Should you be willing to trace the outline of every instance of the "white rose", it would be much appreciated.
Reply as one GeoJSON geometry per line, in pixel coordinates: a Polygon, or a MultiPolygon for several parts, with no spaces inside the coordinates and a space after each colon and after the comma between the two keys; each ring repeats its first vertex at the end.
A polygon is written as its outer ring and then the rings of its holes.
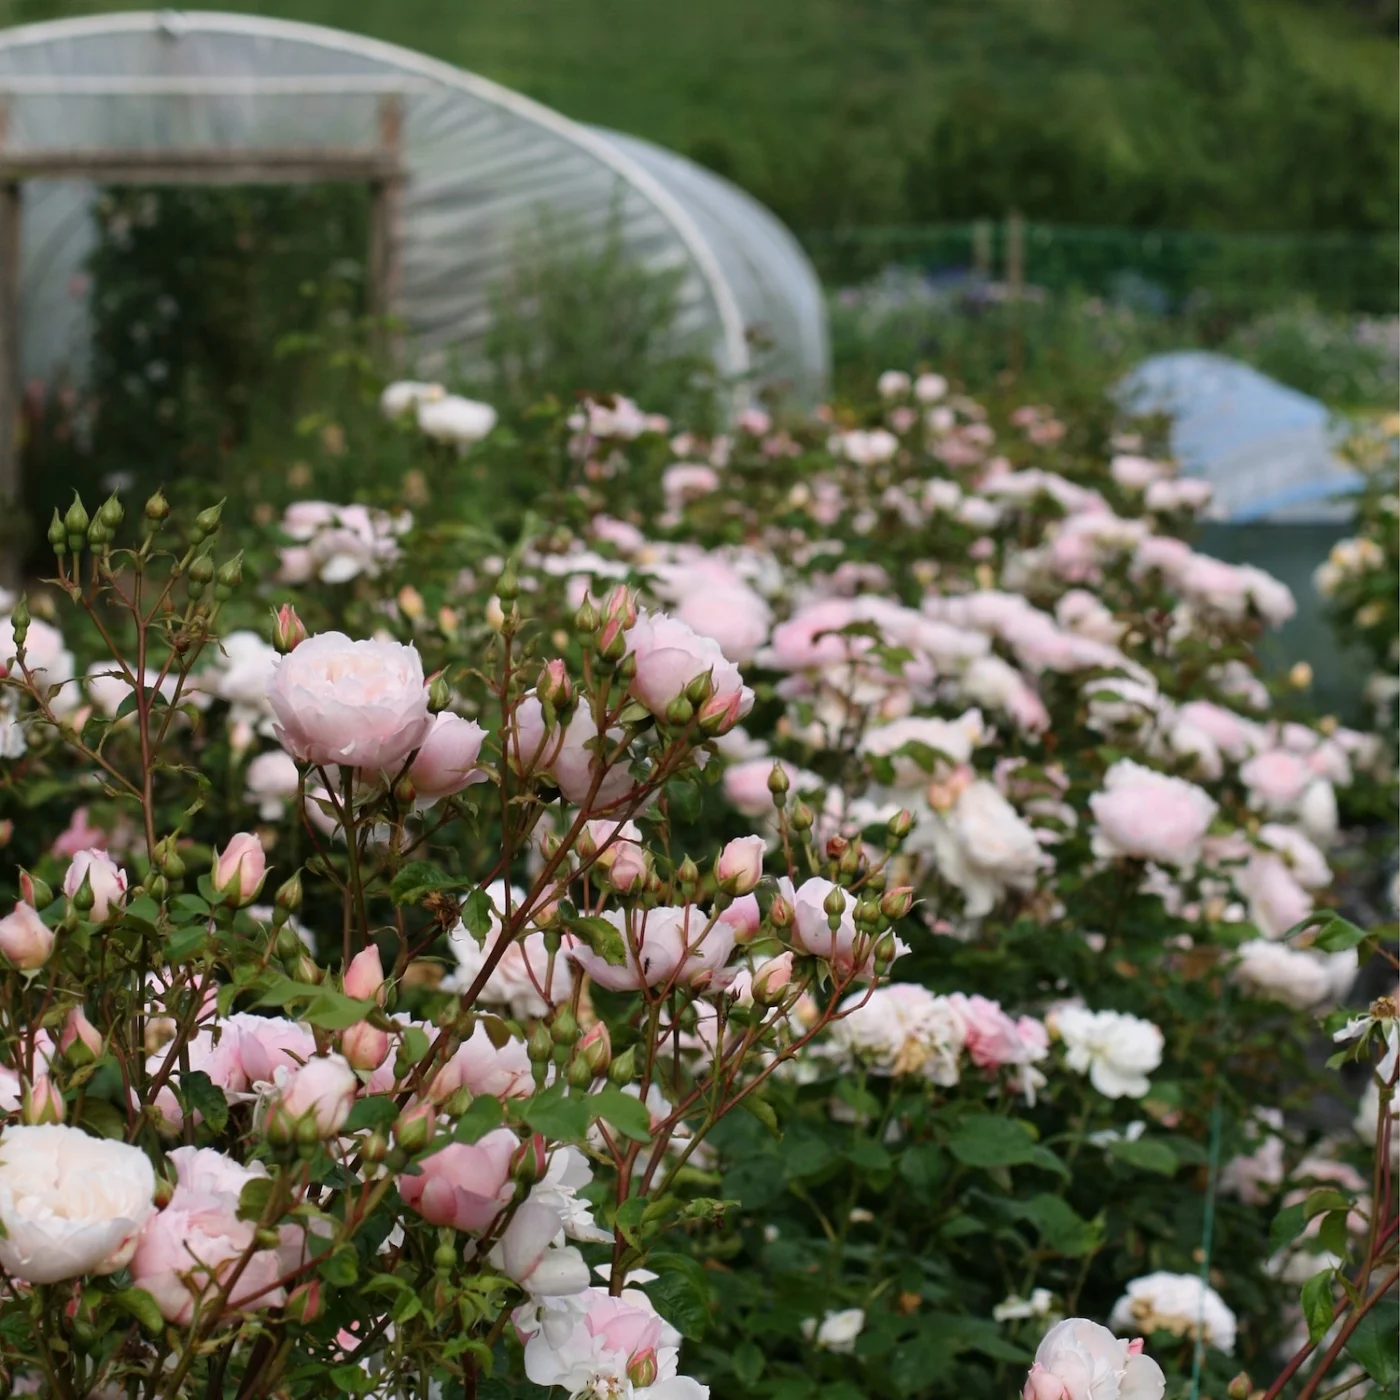
{"type": "Polygon", "coordinates": [[[1008,889],[1025,891],[1033,888],[1040,872],[1053,863],[1039,845],[1034,831],[992,784],[980,779],[971,783],[947,812],[934,814],[932,835],[933,847],[940,874],[964,893],[967,916],[975,918],[987,915],[1008,889]]]}
{"type": "Polygon", "coordinates": [[[416,406],[418,427],[428,438],[457,446],[463,449],[486,437],[496,425],[498,414],[490,405],[455,395],[445,395],[441,397],[421,399],[416,406]]]}
{"type": "Polygon", "coordinates": [[[1087,1073],[1094,1088],[1109,1098],[1129,1097],[1142,1099],[1150,1089],[1148,1075],[1160,1066],[1164,1044],[1162,1031],[1152,1022],[1128,1014],[1111,1011],[1093,1011],[1081,1006],[1065,1006],[1055,1012],[1049,1022],[1065,1044],[1068,1067],[1079,1073],[1087,1073]]]}
{"type": "Polygon", "coordinates": [[[1116,1304],[1110,1317],[1110,1325],[1117,1330],[1149,1333],[1162,1330],[1179,1337],[1201,1340],[1227,1354],[1233,1351],[1236,1335],[1236,1317],[1215,1290],[1203,1284],[1198,1276],[1158,1272],[1130,1282],[1125,1294],[1116,1304]]]}
{"type": "Polygon", "coordinates": [[[855,1341],[865,1327],[865,1313],[860,1308],[828,1311],[820,1323],[814,1318],[805,1319],[802,1325],[803,1336],[810,1341],[815,1340],[816,1349],[830,1351],[837,1354],[848,1354],[853,1351],[855,1341]]]}
{"type": "Polygon", "coordinates": [[[1083,1318],[1068,1318],[1051,1329],[1041,1341],[1023,1391],[1023,1400],[1161,1400],[1165,1390],[1165,1377],[1155,1362],[1141,1353],[1141,1344],[1118,1339],[1107,1328],[1083,1318]]]}
{"type": "Polygon", "coordinates": [[[5,1235],[0,1241],[0,1264],[10,1276],[38,1285],[93,1274],[108,1274],[124,1266],[131,1257],[139,1233],[154,1211],[155,1173],[144,1152],[124,1143],[93,1137],[73,1126],[8,1126],[0,1137],[0,1219],[5,1235]]]}

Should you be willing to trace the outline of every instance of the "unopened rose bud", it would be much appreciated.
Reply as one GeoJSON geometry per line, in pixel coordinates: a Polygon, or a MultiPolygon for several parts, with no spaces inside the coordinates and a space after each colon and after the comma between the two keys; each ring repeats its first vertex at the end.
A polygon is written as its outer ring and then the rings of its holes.
{"type": "Polygon", "coordinates": [[[584,601],[574,614],[574,627],[576,632],[582,635],[589,635],[597,631],[601,623],[601,615],[589,596],[585,596],[584,601]]]}
{"type": "Polygon", "coordinates": [[[418,590],[411,585],[404,585],[397,594],[397,602],[400,612],[411,621],[417,621],[426,615],[426,604],[421,594],[418,590]]]}
{"type": "Polygon", "coordinates": [[[1289,683],[1293,688],[1301,690],[1309,688],[1313,680],[1313,669],[1307,661],[1299,661],[1293,665],[1288,674],[1289,683]]]}
{"type": "Polygon", "coordinates": [[[55,507],[53,517],[47,532],[47,540],[57,556],[63,556],[67,550],[67,531],[62,518],[55,507]]]}
{"type": "Polygon", "coordinates": [[[273,646],[282,655],[288,654],[307,639],[308,633],[306,627],[290,603],[285,603],[273,612],[273,646]]]}
{"type": "Polygon", "coordinates": [[[62,1095],[47,1075],[39,1074],[31,1085],[25,1085],[21,1097],[21,1120],[28,1125],[50,1125],[63,1123],[66,1115],[66,1108],[62,1095]]]}
{"type": "Polygon", "coordinates": [[[694,716],[694,708],[690,701],[681,695],[672,700],[666,707],[665,716],[667,723],[675,727],[681,727],[690,723],[694,716]]]}
{"type": "Polygon", "coordinates": [[[211,556],[207,554],[200,554],[189,565],[187,590],[191,598],[197,600],[201,598],[207,586],[213,579],[215,566],[211,556]]]}
{"type": "Polygon", "coordinates": [[[576,1052],[578,1058],[585,1063],[592,1074],[598,1076],[606,1074],[611,1063],[612,1057],[610,1034],[605,1023],[599,1022],[587,1030],[577,1043],[576,1052]]]}
{"type": "Polygon", "coordinates": [[[596,633],[594,646],[599,657],[606,661],[617,662],[625,655],[627,650],[625,630],[620,622],[612,619],[605,619],[596,633]]]}
{"type": "Polygon", "coordinates": [[[388,1057],[390,1046],[390,1037],[388,1032],[373,1026],[367,1021],[362,1021],[346,1029],[342,1034],[341,1052],[352,1068],[363,1071],[372,1071],[378,1069],[388,1057]]]}
{"type": "Polygon", "coordinates": [[[569,1061],[565,1074],[565,1079],[570,1088],[580,1091],[586,1091],[592,1084],[595,1076],[585,1059],[576,1056],[569,1061]]]}
{"type": "Polygon", "coordinates": [[[775,762],[767,778],[767,787],[774,800],[774,804],[780,808],[783,804],[783,796],[788,792],[790,784],[786,770],[781,762],[775,762]]]}
{"type": "Polygon", "coordinates": [[[437,1118],[436,1110],[429,1102],[419,1102],[409,1106],[402,1111],[395,1123],[393,1131],[395,1144],[409,1154],[420,1152],[431,1143],[435,1135],[437,1118]]]}
{"type": "Polygon", "coordinates": [[[754,972],[752,982],[752,993],[754,1000],[763,1006],[770,1007],[781,1001],[791,981],[794,955],[790,950],[764,962],[754,972]]]}
{"type": "Polygon", "coordinates": [[[638,1388],[652,1387],[658,1376],[658,1365],[655,1349],[649,1348],[632,1356],[627,1369],[627,1378],[631,1385],[638,1388]]]}
{"type": "Polygon", "coordinates": [[[243,832],[233,836],[222,852],[215,850],[211,881],[215,891],[237,907],[242,907],[254,901],[261,890],[266,878],[266,857],[260,840],[252,833],[243,832]]]}
{"type": "Polygon", "coordinates": [[[506,621],[506,614],[499,597],[493,595],[487,602],[484,612],[484,619],[489,627],[494,631],[499,632],[504,629],[506,621]]]}
{"type": "Polygon", "coordinates": [[[779,893],[771,902],[768,913],[769,922],[776,928],[783,929],[790,927],[794,921],[794,911],[792,906],[786,898],[779,893]]]}
{"type": "Polygon", "coordinates": [[[318,1321],[324,1313],[325,1306],[323,1293],[319,1281],[314,1279],[295,1287],[284,1306],[284,1315],[290,1320],[305,1325],[318,1321]]]}
{"type": "MultiPolygon", "coordinates": [[[[0,919],[0,952],[11,965],[25,972],[32,972],[46,964],[53,951],[55,935],[31,905],[19,901],[10,914],[0,919]]],[[[90,910],[92,894],[90,884],[87,888],[90,910]]]]}
{"type": "Polygon", "coordinates": [[[622,630],[630,629],[637,621],[637,610],[635,600],[630,589],[620,583],[611,590],[602,607],[602,620],[619,623],[622,630]]]}
{"type": "Polygon", "coordinates": [[[275,907],[294,914],[302,906],[303,892],[300,871],[297,871],[278,888],[274,897],[275,907]]]}
{"type": "Polygon", "coordinates": [[[44,910],[53,900],[52,889],[47,883],[21,868],[19,878],[22,901],[37,910],[44,910]]]}
{"type": "Polygon", "coordinates": [[[879,908],[884,917],[892,921],[905,917],[912,907],[914,892],[912,887],[899,887],[885,892],[880,900],[879,908]]]}
{"type": "Polygon", "coordinates": [[[1248,1400],[1252,1393],[1253,1387],[1251,1379],[1247,1372],[1241,1372],[1231,1380],[1227,1387],[1226,1394],[1229,1400],[1248,1400]]]}
{"type": "Polygon", "coordinates": [[[850,844],[844,836],[834,835],[827,840],[826,847],[826,854],[829,859],[839,861],[850,848],[850,844]]]}
{"type": "Polygon", "coordinates": [[[144,515],[147,520],[157,525],[168,517],[170,513],[170,507],[161,491],[157,490],[154,494],[147,499],[144,508],[144,515]]]}
{"type": "Polygon", "coordinates": [[[675,874],[676,881],[683,891],[692,891],[699,881],[699,870],[694,861],[687,855],[676,869],[675,874]]]}
{"type": "Polygon", "coordinates": [[[215,575],[215,597],[220,601],[226,601],[242,581],[242,567],[243,555],[241,550],[218,568],[215,575]]]}
{"type": "Polygon", "coordinates": [[[904,839],[912,829],[914,824],[914,815],[906,809],[902,809],[890,818],[887,824],[887,833],[891,842],[896,844],[904,839]]]}
{"type": "Polygon", "coordinates": [[[841,922],[847,910],[847,893],[839,887],[834,887],[824,899],[823,907],[827,917],[827,922],[833,932],[839,930],[841,922]]]}
{"type": "Polygon", "coordinates": [[[89,1062],[102,1054],[102,1037],[86,1016],[81,1006],[74,1006],[68,1013],[59,1041],[59,1049],[75,1064],[89,1062]]]}
{"type": "Polygon", "coordinates": [[[567,1005],[557,1010],[550,1024],[550,1035],[553,1043],[557,1045],[572,1045],[579,1039],[580,1029],[577,1020],[567,1005]]]}
{"type": "Polygon", "coordinates": [[[565,664],[562,659],[556,658],[551,660],[542,668],[536,683],[536,693],[542,702],[553,705],[557,711],[564,709],[572,698],[572,684],[565,664]]]}
{"type": "Polygon", "coordinates": [[[733,839],[727,843],[716,859],[715,870],[716,881],[722,891],[735,896],[742,896],[754,890],[760,881],[766,849],[764,839],[758,835],[733,839]]]}
{"type": "Polygon", "coordinates": [[[789,817],[789,824],[793,831],[800,834],[811,830],[815,821],[815,816],[810,806],[799,800],[794,806],[789,817]]]}
{"type": "Polygon", "coordinates": [[[632,1082],[636,1073],[636,1057],[633,1047],[629,1048],[613,1058],[608,1070],[608,1080],[614,1085],[624,1087],[632,1082]]]}
{"type": "Polygon", "coordinates": [[[72,501],[64,517],[64,523],[69,549],[74,553],[81,551],[86,543],[87,534],[91,521],[76,490],[72,501]]]}
{"type": "Polygon", "coordinates": [[[121,526],[124,516],[124,509],[116,493],[114,491],[98,510],[97,517],[109,531],[114,531],[121,526]]]}
{"type": "Polygon", "coordinates": [[[346,996],[359,1000],[374,1000],[383,1006],[386,994],[384,973],[378,947],[371,943],[352,959],[345,971],[343,979],[343,989],[346,996]]]}
{"type": "Polygon", "coordinates": [[[702,707],[714,696],[714,685],[712,672],[708,671],[694,678],[686,685],[684,693],[686,698],[696,707],[702,707]]]}
{"type": "Polygon", "coordinates": [[[527,1055],[531,1063],[541,1067],[552,1059],[554,1042],[549,1028],[540,1022],[532,1030],[527,1040],[527,1055]]]}
{"type": "Polygon", "coordinates": [[[495,591],[498,598],[504,603],[514,602],[519,596],[519,586],[517,578],[512,568],[508,566],[500,574],[495,591]]]}
{"type": "Polygon", "coordinates": [[[545,1140],[540,1134],[534,1134],[517,1149],[511,1163],[511,1176],[519,1184],[527,1188],[539,1181],[545,1174],[548,1168],[548,1152],[545,1140]]]}
{"type": "Polygon", "coordinates": [[[215,505],[208,508],[196,515],[191,527],[190,536],[192,543],[198,545],[219,530],[221,513],[225,502],[222,500],[215,505]]]}

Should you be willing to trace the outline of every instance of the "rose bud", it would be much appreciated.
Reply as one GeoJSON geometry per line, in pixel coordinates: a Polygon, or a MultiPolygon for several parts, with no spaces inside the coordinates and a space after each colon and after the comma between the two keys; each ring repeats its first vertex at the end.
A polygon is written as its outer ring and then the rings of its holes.
{"type": "Polygon", "coordinates": [[[793,967],[793,952],[787,951],[764,962],[753,974],[752,993],[754,1000],[764,1006],[774,1006],[781,1000],[791,980],[793,967]]]}
{"type": "Polygon", "coordinates": [[[59,1049],[65,1054],[69,1054],[80,1044],[94,1059],[101,1055],[102,1049],[102,1038],[100,1034],[87,1018],[82,1006],[74,1006],[69,1013],[59,1040],[59,1049]]]}
{"type": "Polygon", "coordinates": [[[274,612],[273,637],[274,648],[282,655],[287,655],[308,638],[307,629],[291,604],[286,603],[274,612]]]}
{"type": "Polygon", "coordinates": [[[31,972],[44,965],[52,954],[55,938],[54,932],[45,925],[36,910],[27,904],[21,902],[16,904],[12,913],[0,919],[0,951],[8,962],[22,971],[31,972]]]}
{"type": "Polygon", "coordinates": [[[383,1005],[385,998],[385,980],[379,951],[376,945],[370,944],[353,958],[346,969],[343,980],[343,990],[348,997],[360,1000],[374,1000],[383,1005]]]}
{"type": "Polygon", "coordinates": [[[605,1023],[599,1022],[587,1030],[577,1043],[576,1052],[584,1060],[594,1076],[606,1075],[612,1056],[610,1034],[605,1023]]]}
{"type": "Polygon", "coordinates": [[[371,1025],[367,1021],[358,1023],[346,1029],[342,1034],[341,1050],[348,1063],[356,1070],[373,1071],[383,1064],[388,1055],[390,1047],[389,1033],[371,1025]]]}
{"type": "Polygon", "coordinates": [[[266,878],[266,858],[262,845],[257,836],[251,833],[243,832],[234,835],[221,853],[216,848],[211,880],[214,890],[239,907],[252,903],[261,890],[266,878]]]}
{"type": "Polygon", "coordinates": [[[302,1139],[304,1134],[326,1139],[337,1135],[349,1116],[360,1084],[355,1072],[341,1055],[311,1057],[304,1065],[288,1074],[277,1087],[268,1108],[265,1126],[269,1140],[284,1143],[302,1139]]]}
{"type": "Polygon", "coordinates": [[[84,849],[75,854],[63,880],[63,890],[77,908],[94,922],[104,923],[114,908],[119,908],[124,904],[128,886],[126,873],[103,851],[95,849],[84,849]],[[80,900],[79,893],[86,883],[88,893],[80,900]],[[92,902],[83,909],[89,898],[92,902]]]}
{"type": "Polygon", "coordinates": [[[488,776],[477,764],[486,732],[475,722],[446,711],[435,713],[432,725],[407,773],[417,798],[430,802],[452,795],[473,784],[487,782],[488,776]]]}
{"type": "Polygon", "coordinates": [[[62,1095],[47,1075],[39,1074],[32,1084],[24,1087],[21,1100],[21,1119],[23,1123],[30,1125],[61,1124],[64,1120],[66,1111],[62,1095]]]}
{"type": "Polygon", "coordinates": [[[758,835],[733,839],[727,843],[716,860],[715,875],[719,887],[727,893],[736,896],[746,895],[756,888],[761,877],[765,851],[765,840],[758,835]]]}
{"type": "Polygon", "coordinates": [[[393,1131],[395,1144],[406,1152],[412,1153],[420,1151],[432,1142],[435,1132],[437,1115],[433,1106],[425,1102],[418,1102],[404,1109],[396,1120],[393,1131]]]}

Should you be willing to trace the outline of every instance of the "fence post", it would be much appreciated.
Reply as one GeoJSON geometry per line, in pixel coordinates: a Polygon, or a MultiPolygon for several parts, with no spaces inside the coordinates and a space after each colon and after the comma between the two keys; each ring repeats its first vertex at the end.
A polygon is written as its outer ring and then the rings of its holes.
{"type": "Polygon", "coordinates": [[[1025,221],[1019,211],[1012,210],[1007,217],[1006,228],[1005,278],[1007,298],[1010,304],[1010,326],[1008,370],[1013,379],[1018,379],[1023,369],[1024,352],[1021,307],[1025,283],[1025,221]]]}
{"type": "Polygon", "coordinates": [[[975,277],[983,281],[989,281],[992,275],[993,245],[993,230],[992,221],[979,219],[973,224],[972,235],[973,273],[975,277]]]}

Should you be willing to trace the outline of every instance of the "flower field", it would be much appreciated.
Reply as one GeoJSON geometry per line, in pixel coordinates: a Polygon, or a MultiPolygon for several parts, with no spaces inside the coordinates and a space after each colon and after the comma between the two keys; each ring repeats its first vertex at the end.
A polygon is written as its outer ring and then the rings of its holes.
{"type": "MultiPolygon", "coordinates": [[[[1394,1394],[1397,1264],[1393,686],[1376,682],[1374,732],[1309,712],[1306,667],[1267,677],[1256,644],[1296,606],[1277,579],[1192,548],[1209,489],[1178,474],[1148,426],[967,392],[927,369],[887,371],[861,400],[791,417],[751,404],[710,436],[608,395],[507,416],[429,383],[373,384],[352,423],[308,423],[308,458],[220,505],[189,482],[146,499],[74,500],[50,525],[51,576],[5,604],[0,709],[8,912],[0,921],[0,1387],[61,1397],[564,1397],[575,1400],[1243,1399],[1394,1394]]],[[[1378,483],[1317,583],[1386,677],[1396,666],[1395,437],[1379,431],[1362,446],[1378,483]]]]}

